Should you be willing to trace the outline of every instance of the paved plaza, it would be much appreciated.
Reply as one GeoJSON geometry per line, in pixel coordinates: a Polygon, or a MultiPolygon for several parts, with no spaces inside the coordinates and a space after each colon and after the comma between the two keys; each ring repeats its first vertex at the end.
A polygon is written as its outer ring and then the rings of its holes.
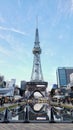
{"type": "Polygon", "coordinates": [[[1,123],[0,126],[0,130],[73,130],[73,124],[71,123],[67,124],[69,123],[13,123],[7,124],[1,123]]]}

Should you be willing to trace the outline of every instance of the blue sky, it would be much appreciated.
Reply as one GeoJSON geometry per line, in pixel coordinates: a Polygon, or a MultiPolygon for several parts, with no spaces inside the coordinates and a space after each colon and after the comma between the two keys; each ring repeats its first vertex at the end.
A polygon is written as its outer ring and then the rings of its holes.
{"type": "Polygon", "coordinates": [[[56,83],[56,71],[57,67],[61,67],[64,66],[68,67],[69,66],[73,67],[73,0],[0,0],[0,73],[5,76],[5,80],[6,79],[16,78],[17,82],[18,85],[22,79],[23,80],[29,81],[31,76],[32,69],[33,63],[33,56],[32,51],[34,44],[35,37],[36,21],[36,17],[38,14],[38,25],[40,41],[40,45],[42,49],[41,60],[43,75],[45,81],[48,81],[48,88],[50,89],[53,83],[56,83]]]}

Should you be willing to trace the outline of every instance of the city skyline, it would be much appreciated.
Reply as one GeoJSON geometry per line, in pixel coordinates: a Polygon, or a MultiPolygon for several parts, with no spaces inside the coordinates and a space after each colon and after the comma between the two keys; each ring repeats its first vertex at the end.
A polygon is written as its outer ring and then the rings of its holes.
{"type": "Polygon", "coordinates": [[[48,82],[48,88],[50,89],[52,85],[52,84],[57,82],[56,75],[56,69],[59,67],[64,67],[62,66],[68,67],[72,67],[73,65],[73,57],[72,59],[73,51],[73,0],[44,0],[26,0],[11,0],[13,1],[7,0],[0,0],[0,73],[5,76],[5,79],[9,80],[7,79],[15,78],[17,82],[18,85],[22,79],[23,80],[30,81],[33,63],[33,55],[32,51],[34,44],[35,39],[36,21],[36,16],[38,16],[38,24],[39,36],[40,46],[42,50],[41,59],[42,70],[43,74],[44,80],[48,82]]]}

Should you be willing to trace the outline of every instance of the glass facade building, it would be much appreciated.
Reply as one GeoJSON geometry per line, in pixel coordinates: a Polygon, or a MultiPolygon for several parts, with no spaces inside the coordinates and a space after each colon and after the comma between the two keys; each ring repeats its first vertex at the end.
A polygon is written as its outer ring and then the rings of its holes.
{"type": "Polygon", "coordinates": [[[59,67],[56,72],[57,78],[57,83],[59,88],[61,87],[65,87],[69,84],[67,83],[70,83],[70,74],[73,73],[73,68],[71,67],[59,67]]]}

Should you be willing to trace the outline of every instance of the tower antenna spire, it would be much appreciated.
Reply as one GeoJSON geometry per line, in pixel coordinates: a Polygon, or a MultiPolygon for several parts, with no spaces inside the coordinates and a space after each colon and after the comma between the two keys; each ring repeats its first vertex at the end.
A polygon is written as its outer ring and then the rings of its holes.
{"type": "Polygon", "coordinates": [[[36,17],[36,28],[38,28],[38,14],[36,17]]]}
{"type": "Polygon", "coordinates": [[[38,17],[36,17],[36,26],[35,39],[33,51],[32,51],[34,55],[33,65],[31,77],[31,81],[39,81],[37,82],[41,81],[42,82],[43,81],[43,77],[41,65],[40,56],[41,52],[40,43],[39,45],[40,41],[39,43],[39,37],[38,24],[38,17]]]}

